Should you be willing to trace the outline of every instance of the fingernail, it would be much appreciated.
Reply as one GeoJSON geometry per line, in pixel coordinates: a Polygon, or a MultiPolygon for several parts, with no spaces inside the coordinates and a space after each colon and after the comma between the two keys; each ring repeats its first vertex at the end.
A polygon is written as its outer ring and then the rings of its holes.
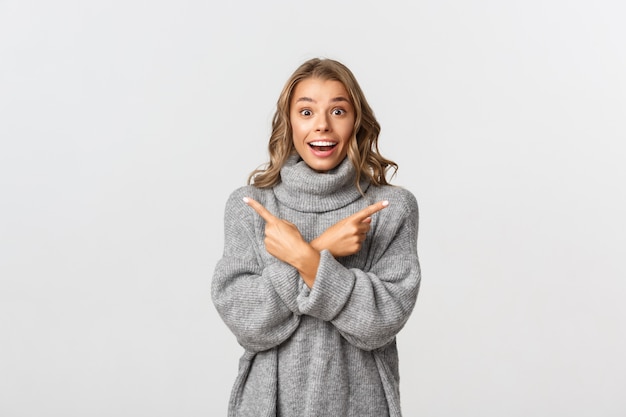
{"type": "Polygon", "coordinates": [[[389,205],[389,201],[388,200],[384,200],[382,203],[383,206],[385,207],[389,205]]]}
{"type": "Polygon", "coordinates": [[[247,197],[243,197],[243,199],[244,203],[248,204],[247,203],[249,202],[249,198],[247,197]]]}

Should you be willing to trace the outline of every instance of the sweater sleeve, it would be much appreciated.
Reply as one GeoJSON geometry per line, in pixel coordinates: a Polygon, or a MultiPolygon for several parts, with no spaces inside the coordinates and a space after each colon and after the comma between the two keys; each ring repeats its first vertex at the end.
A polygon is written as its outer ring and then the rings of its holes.
{"type": "Polygon", "coordinates": [[[404,198],[391,200],[395,210],[381,211],[376,227],[369,250],[368,265],[364,270],[353,268],[346,268],[327,251],[323,251],[314,286],[310,291],[303,289],[298,298],[300,312],[331,322],[345,338],[350,343],[361,349],[372,350],[386,345],[391,342],[407,321],[415,305],[421,278],[417,251],[418,209],[415,197],[408,192],[400,195],[404,198]]]}
{"type": "Polygon", "coordinates": [[[257,237],[253,210],[242,202],[243,192],[234,192],[227,202],[224,218],[224,253],[215,268],[211,284],[211,294],[213,302],[221,318],[236,337],[239,344],[249,351],[257,352],[269,349],[283,342],[297,329],[300,319],[296,298],[302,284],[296,269],[289,265],[273,260],[260,250],[259,242],[262,237],[257,237]]]}

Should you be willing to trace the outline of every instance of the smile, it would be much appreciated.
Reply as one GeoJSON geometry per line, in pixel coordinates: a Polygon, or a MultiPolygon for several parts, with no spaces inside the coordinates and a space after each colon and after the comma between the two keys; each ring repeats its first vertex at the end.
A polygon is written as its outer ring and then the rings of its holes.
{"type": "Polygon", "coordinates": [[[315,141],[308,143],[308,145],[315,150],[323,152],[332,150],[337,144],[336,142],[328,141],[315,141]]]}

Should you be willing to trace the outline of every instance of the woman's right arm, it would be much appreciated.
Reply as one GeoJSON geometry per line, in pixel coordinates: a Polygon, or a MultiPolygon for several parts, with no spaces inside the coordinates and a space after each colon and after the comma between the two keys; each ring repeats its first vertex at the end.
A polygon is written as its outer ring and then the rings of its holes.
{"type": "Polygon", "coordinates": [[[256,352],[273,348],[289,338],[299,325],[300,315],[296,300],[303,284],[296,269],[286,264],[266,255],[262,240],[256,236],[259,218],[245,204],[242,199],[244,195],[239,189],[231,195],[226,205],[224,220],[224,248],[223,255],[216,265],[211,285],[211,293],[213,302],[222,319],[236,337],[240,345],[249,351],[256,352]]]}

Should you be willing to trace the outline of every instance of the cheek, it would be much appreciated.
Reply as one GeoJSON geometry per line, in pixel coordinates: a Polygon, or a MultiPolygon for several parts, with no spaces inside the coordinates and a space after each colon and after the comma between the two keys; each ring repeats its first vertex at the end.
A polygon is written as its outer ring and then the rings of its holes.
{"type": "Polygon", "coordinates": [[[295,120],[291,120],[291,129],[294,137],[296,136],[300,136],[306,132],[306,128],[305,124],[301,121],[295,120]]]}
{"type": "Polygon", "coordinates": [[[353,123],[351,121],[350,123],[346,123],[344,127],[343,128],[343,135],[345,139],[350,139],[351,135],[352,136],[354,129],[353,123]]]}
{"type": "Polygon", "coordinates": [[[295,140],[302,137],[303,135],[302,131],[301,126],[297,125],[292,125],[292,138],[295,140]]]}

